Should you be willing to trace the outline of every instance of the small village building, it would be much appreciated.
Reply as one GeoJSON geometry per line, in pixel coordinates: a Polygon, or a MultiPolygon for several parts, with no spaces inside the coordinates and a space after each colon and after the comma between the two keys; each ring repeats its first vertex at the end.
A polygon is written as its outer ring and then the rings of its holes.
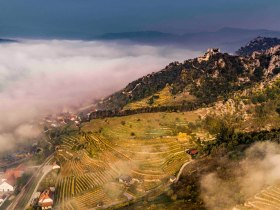
{"type": "Polygon", "coordinates": [[[220,49],[218,48],[209,48],[207,51],[207,53],[213,53],[211,54],[220,53],[220,49]]]}
{"type": "Polygon", "coordinates": [[[59,126],[58,125],[54,123],[53,124],[52,122],[51,127],[55,128],[59,126]]]}
{"type": "Polygon", "coordinates": [[[42,209],[43,210],[45,210],[52,209],[53,203],[53,199],[51,199],[49,193],[50,195],[50,191],[48,190],[46,190],[40,195],[38,203],[39,205],[42,209]]]}
{"type": "Polygon", "coordinates": [[[5,179],[2,179],[0,183],[0,192],[12,192],[14,191],[14,187],[13,183],[12,183],[5,179]]]}
{"type": "Polygon", "coordinates": [[[52,209],[53,203],[53,201],[50,197],[46,196],[48,197],[43,198],[45,199],[39,200],[39,205],[41,206],[42,210],[52,209]]]}
{"type": "Polygon", "coordinates": [[[177,180],[176,176],[172,175],[174,176],[170,176],[169,180],[172,184],[173,183],[177,180]]]}
{"type": "Polygon", "coordinates": [[[0,186],[0,192],[12,192],[14,191],[14,187],[16,183],[16,180],[22,176],[26,169],[26,167],[22,164],[14,168],[6,170],[6,172],[5,173],[1,173],[0,186]]]}
{"type": "Polygon", "coordinates": [[[53,192],[55,192],[55,187],[50,187],[50,191],[53,192]]]}
{"type": "Polygon", "coordinates": [[[197,155],[199,151],[196,149],[187,149],[186,152],[187,153],[192,156],[193,156],[197,155]]]}
{"type": "Polygon", "coordinates": [[[5,175],[6,179],[8,180],[13,177],[13,178],[17,179],[21,177],[25,171],[26,169],[26,167],[25,166],[21,164],[21,165],[18,166],[18,167],[6,170],[5,175]]]}
{"type": "Polygon", "coordinates": [[[131,176],[127,175],[121,175],[119,178],[119,182],[125,184],[125,185],[129,185],[132,184],[133,179],[132,178],[131,176]]]}

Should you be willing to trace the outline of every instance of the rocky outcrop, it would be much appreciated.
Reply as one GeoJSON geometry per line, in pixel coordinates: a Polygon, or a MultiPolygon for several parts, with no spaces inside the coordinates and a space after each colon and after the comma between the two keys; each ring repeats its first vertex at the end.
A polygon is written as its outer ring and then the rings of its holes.
{"type": "Polygon", "coordinates": [[[255,52],[263,53],[264,52],[269,49],[278,45],[280,45],[280,39],[276,38],[260,37],[258,37],[253,40],[249,42],[246,46],[240,48],[236,53],[237,55],[244,56],[250,56],[255,52]]]}

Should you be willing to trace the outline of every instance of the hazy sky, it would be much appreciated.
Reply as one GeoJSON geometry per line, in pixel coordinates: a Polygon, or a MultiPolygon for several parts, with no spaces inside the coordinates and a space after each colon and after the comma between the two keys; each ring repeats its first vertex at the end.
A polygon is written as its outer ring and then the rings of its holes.
{"type": "Polygon", "coordinates": [[[89,38],[102,33],[147,30],[157,30],[178,33],[206,30],[214,30],[225,27],[260,28],[280,30],[280,0],[171,0],[75,0],[0,0],[0,37],[46,37],[69,38],[89,38]]]}

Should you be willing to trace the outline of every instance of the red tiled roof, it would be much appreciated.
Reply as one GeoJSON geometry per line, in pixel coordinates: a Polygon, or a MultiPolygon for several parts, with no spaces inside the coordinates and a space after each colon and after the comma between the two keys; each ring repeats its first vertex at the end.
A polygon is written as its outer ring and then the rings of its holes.
{"type": "Polygon", "coordinates": [[[16,182],[16,180],[15,176],[12,175],[8,177],[7,178],[6,182],[12,186],[15,186],[16,182]]]}
{"type": "Polygon", "coordinates": [[[8,169],[5,173],[6,180],[7,179],[8,179],[12,176],[16,178],[16,179],[20,177],[21,177],[25,170],[25,166],[22,164],[20,165],[16,168],[12,169],[8,169]]]}
{"type": "Polygon", "coordinates": [[[193,155],[198,153],[198,150],[194,149],[190,151],[190,155],[191,153],[193,155]]]}

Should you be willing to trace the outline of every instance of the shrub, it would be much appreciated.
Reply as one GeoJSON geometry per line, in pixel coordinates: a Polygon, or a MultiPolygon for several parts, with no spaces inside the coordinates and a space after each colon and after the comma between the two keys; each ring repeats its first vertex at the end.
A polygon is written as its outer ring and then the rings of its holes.
{"type": "Polygon", "coordinates": [[[276,111],[280,116],[280,107],[278,107],[277,106],[276,111]]]}
{"type": "Polygon", "coordinates": [[[273,70],[273,74],[275,74],[275,75],[280,73],[280,68],[279,67],[274,69],[273,70]]]}

